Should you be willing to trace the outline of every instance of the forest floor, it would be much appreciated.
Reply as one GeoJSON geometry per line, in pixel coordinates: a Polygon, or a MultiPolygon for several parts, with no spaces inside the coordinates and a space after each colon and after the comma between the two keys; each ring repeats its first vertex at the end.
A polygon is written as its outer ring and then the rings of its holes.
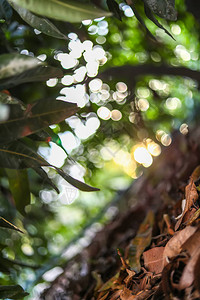
{"type": "Polygon", "coordinates": [[[104,300],[179,299],[200,299],[200,209],[200,129],[196,129],[192,134],[184,136],[176,132],[173,137],[173,142],[170,147],[166,148],[152,166],[137,180],[132,185],[124,195],[116,215],[111,222],[95,235],[90,245],[63,267],[64,271],[42,295],[40,299],[53,300],[75,300],[90,299],[104,300]]]}

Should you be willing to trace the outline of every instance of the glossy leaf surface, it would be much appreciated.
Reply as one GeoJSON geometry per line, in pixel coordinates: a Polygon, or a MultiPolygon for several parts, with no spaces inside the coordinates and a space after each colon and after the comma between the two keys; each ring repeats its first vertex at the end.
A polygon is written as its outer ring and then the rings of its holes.
{"type": "Polygon", "coordinates": [[[43,100],[40,100],[31,107],[24,111],[19,104],[15,105],[8,105],[9,109],[9,119],[5,120],[0,123],[0,143],[7,143],[22,137],[29,135],[53,124],[58,123],[76,113],[78,109],[76,105],[71,103],[53,99],[47,99],[43,100]]]}
{"type": "Polygon", "coordinates": [[[3,299],[8,299],[6,298],[13,299],[22,299],[29,294],[25,292],[24,291],[22,287],[18,285],[10,285],[8,286],[0,286],[0,298],[3,299]]]}
{"type": "Polygon", "coordinates": [[[13,196],[17,210],[23,214],[24,214],[26,205],[30,204],[30,195],[29,182],[28,177],[27,170],[18,170],[6,169],[6,171],[8,178],[9,182],[9,186],[13,196]]]}
{"type": "Polygon", "coordinates": [[[57,38],[62,39],[67,39],[67,37],[62,33],[61,33],[55,25],[47,19],[37,16],[30,12],[30,11],[15,4],[14,1],[9,0],[9,2],[12,6],[17,12],[24,21],[31,26],[36,29],[47,35],[57,38]]]}
{"type": "Polygon", "coordinates": [[[13,54],[4,54],[0,55],[0,80],[14,76],[17,76],[25,71],[29,70],[36,67],[42,61],[40,61],[36,58],[29,56],[16,53],[11,53],[13,54]]]}
{"type": "Polygon", "coordinates": [[[38,66],[27,70],[25,70],[19,74],[17,74],[5,79],[0,79],[0,90],[7,89],[20,84],[30,82],[46,81],[47,80],[55,77],[60,78],[64,75],[63,74],[62,70],[54,67],[42,65],[36,65],[38,66]]]}
{"type": "MultiPolygon", "coordinates": [[[[60,169],[50,164],[40,156],[27,146],[23,143],[19,141],[6,145],[2,146],[0,146],[0,167],[2,167],[12,169],[40,168],[42,166],[49,166],[55,168],[58,173],[59,174],[68,182],[75,187],[83,191],[95,191],[99,190],[99,189],[92,187],[72,177],[60,169]]],[[[40,174],[43,177],[41,171],[40,174]]],[[[44,179],[46,179],[45,175],[44,179]]]]}
{"type": "Polygon", "coordinates": [[[78,1],[66,0],[42,0],[44,1],[38,0],[13,0],[14,3],[31,11],[40,15],[59,20],[69,22],[81,22],[82,20],[100,18],[98,17],[108,16],[112,13],[101,10],[90,3],[83,3],[78,1]]]}

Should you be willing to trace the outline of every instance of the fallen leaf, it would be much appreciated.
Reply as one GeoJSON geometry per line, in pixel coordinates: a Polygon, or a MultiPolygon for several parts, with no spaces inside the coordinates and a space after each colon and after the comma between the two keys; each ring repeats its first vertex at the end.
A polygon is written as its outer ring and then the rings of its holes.
{"type": "Polygon", "coordinates": [[[110,297],[110,300],[115,300],[119,299],[120,293],[121,295],[121,290],[117,290],[119,291],[113,292],[115,293],[111,295],[113,296],[110,297]]]}
{"type": "Polygon", "coordinates": [[[180,231],[176,233],[175,234],[168,242],[165,247],[163,254],[163,259],[164,267],[168,262],[168,258],[171,258],[177,255],[181,252],[182,248],[182,245],[193,235],[197,228],[198,227],[187,226],[187,227],[180,231]]]}
{"type": "Polygon", "coordinates": [[[200,209],[198,209],[192,216],[188,221],[187,219],[186,225],[190,225],[199,217],[200,213],[200,209]]]}
{"type": "Polygon", "coordinates": [[[144,263],[145,269],[146,267],[149,271],[154,273],[157,274],[161,273],[163,269],[163,254],[165,247],[157,247],[150,249],[146,251],[143,253],[144,263]]]}
{"type": "MultiPolygon", "coordinates": [[[[193,234],[186,240],[182,246],[182,250],[185,251],[187,251],[191,257],[196,253],[196,249],[200,249],[200,226],[195,230],[194,234],[193,234]]],[[[191,228],[195,228],[197,227],[193,227],[191,228]]]]}
{"type": "Polygon", "coordinates": [[[199,273],[200,267],[200,254],[196,262],[196,264],[194,268],[194,285],[199,292],[200,292],[200,271],[199,273]]]}
{"type": "Polygon", "coordinates": [[[128,274],[128,275],[124,280],[124,281],[126,285],[127,287],[129,283],[135,275],[136,273],[136,272],[132,270],[126,269],[126,271],[128,274]]]}
{"type": "Polygon", "coordinates": [[[195,266],[200,255],[200,248],[198,245],[198,247],[186,265],[184,269],[178,285],[178,289],[183,290],[192,285],[193,282],[195,277],[194,276],[194,272],[195,266]]]}
{"type": "Polygon", "coordinates": [[[125,287],[124,287],[122,291],[121,290],[120,299],[123,300],[132,300],[136,299],[136,296],[132,295],[132,294],[131,290],[130,290],[125,287]]]}
{"type": "Polygon", "coordinates": [[[106,292],[101,292],[98,297],[97,300],[103,300],[107,299],[107,297],[109,294],[109,292],[104,293],[106,292]]]}
{"type": "Polygon", "coordinates": [[[175,230],[177,230],[180,226],[182,222],[184,216],[187,211],[188,211],[198,198],[198,193],[192,177],[190,177],[190,181],[188,185],[186,186],[185,190],[186,202],[184,210],[181,217],[180,218],[175,225],[175,230]]]}

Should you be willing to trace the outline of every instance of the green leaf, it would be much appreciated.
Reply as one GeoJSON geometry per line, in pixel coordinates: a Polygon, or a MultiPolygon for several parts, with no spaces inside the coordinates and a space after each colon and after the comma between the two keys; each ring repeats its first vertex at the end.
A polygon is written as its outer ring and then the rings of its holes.
{"type": "Polygon", "coordinates": [[[59,195],[59,190],[56,186],[48,176],[47,174],[42,168],[38,167],[33,167],[34,171],[42,178],[43,178],[44,182],[46,182],[46,184],[49,184],[59,195]]]}
{"type": "Polygon", "coordinates": [[[145,13],[148,18],[157,26],[165,31],[165,33],[169,35],[171,38],[175,40],[173,36],[169,33],[169,31],[162,26],[154,16],[152,12],[147,5],[144,4],[145,13]]]}
{"type": "Polygon", "coordinates": [[[17,227],[2,217],[0,217],[0,227],[11,229],[18,231],[22,233],[24,232],[17,227]]]}
{"type": "Polygon", "coordinates": [[[49,166],[48,162],[44,160],[44,159],[23,143],[19,141],[5,145],[1,145],[0,148],[0,167],[12,169],[23,169],[41,166],[49,166]]]}
{"type": "Polygon", "coordinates": [[[35,68],[38,64],[41,64],[41,61],[36,58],[29,56],[16,53],[11,53],[13,54],[4,54],[0,55],[0,80],[14,76],[18,76],[25,71],[35,68]]]}
{"type": "MultiPolygon", "coordinates": [[[[50,164],[40,156],[27,146],[23,143],[19,141],[6,145],[0,146],[0,167],[13,169],[38,168],[42,166],[49,166],[55,168],[56,171],[68,182],[79,189],[83,191],[95,191],[99,190],[99,189],[92,187],[80,181],[75,179],[60,169],[50,164]]],[[[39,174],[42,175],[42,173],[39,174]]]]}
{"type": "Polygon", "coordinates": [[[28,177],[27,170],[18,170],[6,169],[6,173],[8,177],[9,182],[9,186],[14,199],[17,210],[23,214],[25,213],[25,209],[24,211],[26,205],[30,204],[30,195],[29,182],[28,177]]]}
{"type": "Polygon", "coordinates": [[[7,1],[5,0],[0,0],[0,19],[6,19],[8,21],[10,20],[12,16],[12,12],[13,12],[11,7],[7,1]]]}
{"type": "Polygon", "coordinates": [[[17,285],[11,285],[7,286],[0,286],[0,299],[7,299],[5,298],[14,299],[21,299],[28,295],[29,294],[25,292],[21,286],[17,285]]]}
{"type": "Polygon", "coordinates": [[[27,70],[15,76],[12,76],[8,78],[0,80],[0,90],[7,89],[20,84],[30,82],[46,81],[47,80],[55,77],[59,78],[63,77],[63,73],[61,69],[49,66],[42,65],[38,65],[37,67],[27,70]]]}
{"type": "Polygon", "coordinates": [[[14,3],[14,1],[10,0],[8,0],[11,5],[17,12],[24,21],[34,28],[42,32],[47,35],[57,38],[62,39],[67,39],[67,35],[66,37],[63,33],[62,34],[59,30],[54,24],[47,19],[39,17],[35,15],[26,9],[19,6],[14,3]]]}
{"type": "Polygon", "coordinates": [[[147,27],[145,23],[140,15],[137,10],[134,2],[132,2],[131,7],[135,15],[135,16],[140,23],[146,30],[147,34],[154,40],[156,40],[156,39],[152,34],[147,27]]]}
{"type": "Polygon", "coordinates": [[[122,12],[119,8],[119,7],[118,3],[114,0],[106,0],[107,5],[110,11],[113,12],[114,16],[121,21],[122,19],[122,12]]]}
{"type": "Polygon", "coordinates": [[[40,100],[31,106],[28,107],[26,111],[19,106],[19,104],[15,105],[8,105],[10,114],[9,118],[7,120],[0,122],[0,143],[7,143],[22,137],[27,136],[31,134],[49,126],[50,125],[58,123],[69,117],[74,114],[78,111],[77,105],[72,103],[66,102],[60,100],[50,99],[43,99],[45,100],[40,100]]]}
{"type": "Polygon", "coordinates": [[[69,175],[65,173],[65,172],[58,168],[56,168],[56,169],[58,173],[59,174],[69,183],[75,187],[83,191],[88,191],[86,192],[95,191],[99,191],[99,189],[88,185],[76,179],[75,179],[69,175]]]}
{"type": "Polygon", "coordinates": [[[175,0],[144,0],[144,3],[148,6],[150,10],[162,18],[173,21],[176,21],[177,19],[177,13],[175,9],[175,0]]]}
{"type": "Polygon", "coordinates": [[[16,4],[33,12],[34,13],[51,18],[63,21],[75,23],[73,22],[80,22],[87,19],[93,19],[105,16],[110,16],[111,13],[102,10],[96,7],[91,3],[83,3],[78,1],[66,0],[11,0],[16,4]]]}

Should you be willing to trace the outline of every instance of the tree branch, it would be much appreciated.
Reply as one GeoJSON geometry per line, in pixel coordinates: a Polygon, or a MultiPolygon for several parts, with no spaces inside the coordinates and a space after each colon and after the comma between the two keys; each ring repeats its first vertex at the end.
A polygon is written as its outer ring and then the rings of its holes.
{"type": "Polygon", "coordinates": [[[114,79],[118,79],[122,80],[123,78],[128,81],[132,81],[137,77],[145,75],[149,75],[162,76],[164,75],[177,76],[187,77],[192,79],[200,83],[200,72],[184,67],[172,67],[165,65],[156,66],[151,64],[147,65],[143,65],[127,65],[115,67],[110,68],[106,70],[98,75],[98,78],[111,80],[114,79]]]}

